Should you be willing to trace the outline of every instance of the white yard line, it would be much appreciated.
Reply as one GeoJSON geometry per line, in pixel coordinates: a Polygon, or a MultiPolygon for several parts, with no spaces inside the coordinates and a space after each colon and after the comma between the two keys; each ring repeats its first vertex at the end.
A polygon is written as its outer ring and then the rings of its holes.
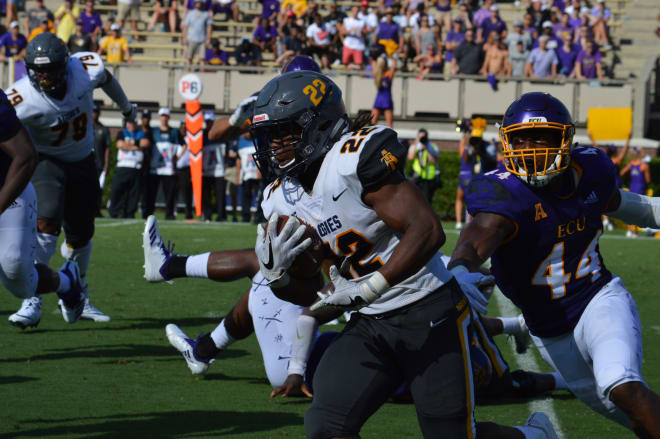
{"type": "MultiPolygon", "coordinates": [[[[553,402],[551,397],[547,397],[538,397],[530,401],[528,405],[530,412],[543,412],[549,417],[553,424],[560,439],[565,438],[557,414],[554,408],[553,402]]],[[[501,316],[513,317],[519,314],[519,310],[504,296],[498,288],[495,288],[495,294],[492,296],[495,300],[500,317],[501,316]]],[[[523,354],[515,354],[514,360],[521,369],[536,372],[540,372],[539,364],[532,351],[531,345],[527,352],[523,354]]],[[[515,352],[515,342],[511,336],[509,340],[515,352]]]]}

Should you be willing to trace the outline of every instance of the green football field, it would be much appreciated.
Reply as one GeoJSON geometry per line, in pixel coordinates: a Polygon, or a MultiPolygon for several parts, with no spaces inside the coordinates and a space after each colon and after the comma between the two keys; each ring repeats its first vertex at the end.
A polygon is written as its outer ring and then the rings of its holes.
{"type": "MultiPolygon", "coordinates": [[[[249,284],[247,280],[224,284],[198,279],[179,279],[174,285],[146,283],[143,279],[141,237],[143,221],[117,221],[98,220],[89,279],[94,304],[113,318],[106,324],[81,321],[73,325],[65,324],[56,308],[56,295],[45,296],[42,320],[38,328],[21,331],[4,323],[0,324],[0,438],[265,438],[304,437],[303,417],[309,401],[301,398],[271,399],[260,353],[255,337],[238,342],[222,353],[204,377],[192,377],[181,355],[166,340],[164,326],[174,322],[191,336],[213,329],[249,284]]],[[[644,376],[651,387],[660,391],[660,240],[646,239],[629,240],[618,232],[607,234],[600,241],[607,267],[621,276],[637,301],[642,319],[645,350],[644,376]]],[[[564,438],[626,438],[634,435],[600,417],[563,390],[548,397],[529,401],[509,401],[477,408],[477,419],[507,424],[522,424],[532,410],[546,410],[559,421],[564,438]]],[[[193,224],[181,222],[160,222],[164,239],[176,242],[178,253],[192,254],[212,250],[253,247],[255,226],[238,224],[193,224]]],[[[365,438],[389,438],[420,437],[413,405],[385,404],[362,430],[365,438]]],[[[525,357],[514,356],[506,337],[496,338],[512,368],[527,367],[548,370],[535,349],[525,357]]],[[[3,322],[21,303],[5,290],[0,301],[0,318],[3,322]]],[[[450,253],[458,235],[448,223],[445,252],[450,253]]],[[[491,315],[508,307],[497,297],[491,303],[491,315]]],[[[51,263],[58,267],[64,262],[58,254],[51,263]]]]}

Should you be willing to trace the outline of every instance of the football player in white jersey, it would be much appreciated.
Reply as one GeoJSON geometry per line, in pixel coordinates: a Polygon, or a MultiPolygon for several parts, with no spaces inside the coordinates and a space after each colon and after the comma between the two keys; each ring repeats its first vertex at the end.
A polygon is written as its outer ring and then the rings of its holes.
{"type": "MultiPolygon", "coordinates": [[[[79,52],[69,57],[63,42],[52,33],[43,33],[32,39],[26,50],[25,60],[28,75],[10,86],[8,90],[18,116],[29,132],[39,153],[39,161],[32,179],[38,198],[38,227],[36,261],[47,265],[55,251],[59,233],[64,228],[69,259],[77,261],[81,273],[85,298],[85,307],[81,318],[97,321],[109,321],[110,317],[101,312],[89,302],[86,278],[92,249],[91,239],[94,232],[95,207],[100,193],[99,183],[94,164],[92,116],[94,89],[100,87],[119,107],[126,118],[135,119],[136,109],[128,100],[117,80],[106,70],[99,55],[89,52],[79,52]]],[[[41,316],[40,307],[33,307],[25,300],[20,310],[9,317],[10,321],[17,319],[19,314],[37,322],[41,316]]]]}
{"type": "MultiPolygon", "coordinates": [[[[406,153],[393,130],[383,126],[366,126],[368,119],[349,122],[339,87],[327,77],[314,72],[302,71],[283,74],[267,83],[255,101],[251,130],[257,146],[256,159],[265,174],[277,174],[280,178],[264,190],[263,212],[269,220],[267,230],[259,226],[256,247],[261,272],[278,297],[294,297],[300,284],[286,272],[297,255],[312,242],[299,242],[305,230],[295,216],[316,227],[329,252],[348,259],[352,279],[343,278],[334,265],[329,272],[335,290],[318,301],[315,308],[329,306],[357,310],[340,336],[329,346],[315,373],[313,402],[305,417],[305,429],[309,438],[357,437],[364,422],[382,405],[402,379],[408,383],[417,409],[419,423],[424,437],[467,438],[480,437],[531,438],[556,438],[552,424],[544,414],[533,414],[524,427],[505,427],[490,423],[474,423],[474,396],[468,344],[471,308],[454,275],[445,268],[437,251],[446,239],[438,218],[416,187],[406,180],[401,171],[406,153]],[[278,215],[289,215],[289,220],[278,233],[278,215]]],[[[460,283],[473,283],[478,274],[458,274],[460,283]]]]}
{"type": "MultiPolygon", "coordinates": [[[[2,90],[0,90],[0,241],[2,245],[0,252],[0,282],[15,296],[26,300],[35,306],[40,306],[33,301],[36,293],[56,292],[63,302],[61,309],[65,321],[72,323],[79,318],[84,306],[79,270],[75,261],[67,261],[61,271],[55,272],[46,265],[35,263],[37,205],[35,192],[30,180],[37,163],[37,152],[26,129],[22,125],[18,119],[15,111],[2,90]]],[[[20,314],[15,320],[9,322],[23,329],[27,326],[36,326],[38,321],[25,320],[20,314]]]]}

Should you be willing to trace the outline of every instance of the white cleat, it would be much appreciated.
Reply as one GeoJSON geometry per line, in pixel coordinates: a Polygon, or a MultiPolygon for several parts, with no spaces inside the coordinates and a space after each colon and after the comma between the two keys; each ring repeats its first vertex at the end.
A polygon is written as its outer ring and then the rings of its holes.
{"type": "Polygon", "coordinates": [[[147,281],[152,282],[167,282],[171,284],[174,282],[164,276],[162,269],[167,261],[172,257],[172,253],[164,244],[158,226],[157,219],[151,214],[147,219],[143,233],[144,265],[144,276],[147,281]]]}
{"type": "Polygon", "coordinates": [[[527,325],[522,314],[519,314],[517,318],[520,325],[520,332],[513,335],[515,343],[516,351],[519,355],[525,353],[528,349],[531,339],[527,325]]]}
{"type": "Polygon", "coordinates": [[[544,439],[558,439],[558,436],[555,430],[553,425],[548,417],[545,413],[541,412],[533,412],[527,420],[525,426],[532,427],[541,430],[544,434],[544,439]]]}
{"type": "Polygon", "coordinates": [[[74,261],[67,261],[59,271],[68,277],[70,282],[70,289],[65,293],[58,293],[59,300],[58,304],[64,320],[68,323],[75,323],[81,316],[85,303],[83,295],[83,288],[78,264],[74,261]]]}
{"type": "Polygon", "coordinates": [[[463,228],[463,224],[461,222],[457,222],[455,226],[456,231],[457,230],[461,230],[463,228]]]}
{"type": "Polygon", "coordinates": [[[41,296],[36,296],[24,299],[20,309],[15,313],[9,316],[8,320],[10,325],[24,329],[27,327],[35,327],[39,324],[42,312],[41,310],[42,306],[42,301],[41,296]]]}
{"type": "Polygon", "coordinates": [[[182,354],[187,363],[187,364],[193,375],[197,375],[204,374],[208,369],[210,363],[214,360],[207,361],[197,358],[194,353],[194,349],[197,343],[197,340],[191,340],[176,324],[168,324],[166,327],[166,334],[170,343],[182,354]]]}
{"type": "Polygon", "coordinates": [[[102,312],[92,304],[89,299],[89,295],[86,286],[83,291],[84,305],[82,313],[79,319],[87,320],[91,320],[95,322],[108,322],[112,319],[109,316],[102,312]]]}

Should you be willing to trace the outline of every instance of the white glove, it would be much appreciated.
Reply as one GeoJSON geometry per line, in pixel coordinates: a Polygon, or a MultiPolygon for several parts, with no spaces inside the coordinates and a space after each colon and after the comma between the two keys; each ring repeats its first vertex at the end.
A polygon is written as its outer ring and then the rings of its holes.
{"type": "Polygon", "coordinates": [[[229,119],[229,124],[235,127],[242,125],[245,121],[253,115],[254,106],[252,104],[256,101],[257,97],[255,94],[255,96],[251,96],[243,100],[235,110],[229,119]]]}
{"type": "Polygon", "coordinates": [[[257,229],[257,238],[255,248],[262,275],[269,281],[269,285],[277,288],[286,286],[290,280],[287,272],[296,257],[306,250],[313,243],[310,237],[299,243],[306,230],[306,226],[301,224],[295,217],[290,216],[279,234],[277,233],[278,213],[273,213],[268,221],[267,232],[261,223],[257,229]]]}
{"type": "Polygon", "coordinates": [[[329,306],[340,308],[346,310],[358,310],[363,307],[368,305],[378,299],[389,287],[389,283],[381,273],[377,271],[372,274],[369,278],[358,282],[348,280],[341,276],[337,267],[333,265],[329,271],[330,279],[334,287],[334,292],[330,292],[326,294],[317,291],[317,294],[321,300],[310,307],[312,311],[329,306]]]}
{"type": "Polygon", "coordinates": [[[135,104],[130,104],[131,106],[130,110],[127,111],[122,113],[122,115],[125,121],[135,121],[137,116],[137,105],[135,104]]]}
{"type": "Polygon", "coordinates": [[[487,275],[477,272],[470,272],[464,265],[457,265],[450,270],[453,274],[473,309],[481,314],[487,314],[487,308],[490,297],[485,295],[479,288],[490,284],[494,284],[494,277],[491,275],[487,275]]]}
{"type": "Polygon", "coordinates": [[[99,184],[101,189],[103,189],[105,184],[106,176],[106,172],[104,171],[102,171],[99,177],[99,184]]]}

